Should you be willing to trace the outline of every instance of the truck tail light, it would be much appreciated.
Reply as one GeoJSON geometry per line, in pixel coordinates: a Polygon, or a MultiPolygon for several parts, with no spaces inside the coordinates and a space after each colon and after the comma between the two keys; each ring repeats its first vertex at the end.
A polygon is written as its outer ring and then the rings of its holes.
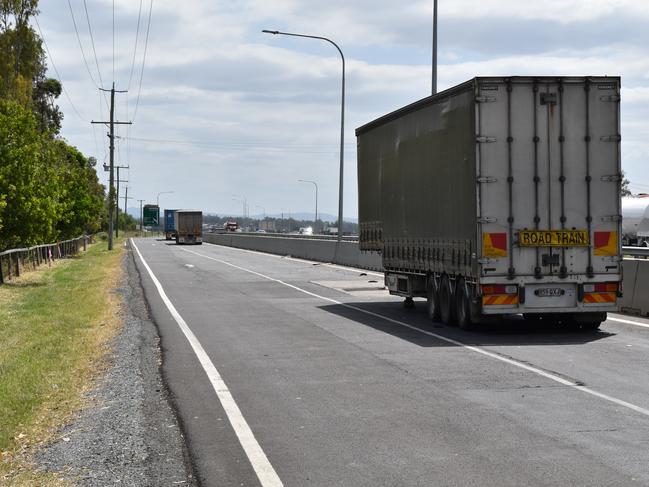
{"type": "Polygon", "coordinates": [[[481,285],[482,295],[506,294],[518,294],[518,285],[481,285]]]}
{"type": "Polygon", "coordinates": [[[618,292],[618,283],[613,282],[611,283],[591,283],[582,285],[585,293],[595,293],[614,292],[618,292]]]}

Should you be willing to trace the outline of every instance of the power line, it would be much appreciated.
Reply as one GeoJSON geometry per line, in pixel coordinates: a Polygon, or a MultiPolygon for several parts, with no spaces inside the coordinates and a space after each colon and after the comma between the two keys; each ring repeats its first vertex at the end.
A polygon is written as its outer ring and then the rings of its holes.
{"type": "Polygon", "coordinates": [[[142,65],[140,73],[140,77],[138,91],[134,113],[132,120],[134,122],[137,114],[141,92],[144,68],[145,67],[149,36],[151,20],[152,12],[153,0],[150,0],[150,4],[147,25],[142,65]]]}
{"type": "Polygon", "coordinates": [[[136,31],[135,42],[133,54],[132,64],[127,89],[131,90],[130,89],[132,79],[134,70],[135,63],[138,44],[141,15],[143,0],[140,0],[139,7],[137,24],[136,31]]]}
{"type": "Polygon", "coordinates": [[[59,82],[65,95],[74,111],[79,118],[80,119],[85,122],[86,118],[80,114],[69,95],[67,91],[60,75],[56,67],[52,56],[46,41],[39,24],[36,16],[33,16],[34,19],[46,49],[51,64],[57,76],[59,82]]]}
{"type": "MultiPolygon", "coordinates": [[[[92,31],[92,29],[88,11],[87,6],[86,0],[83,0],[84,8],[87,21],[87,24],[91,41],[92,50],[93,52],[96,66],[100,83],[100,90],[104,86],[98,61],[98,59],[95,47],[94,38],[92,31]]],[[[107,108],[109,105],[104,93],[104,98],[106,102],[107,108]]]]}
{"type": "Polygon", "coordinates": [[[79,46],[85,66],[93,84],[98,88],[99,87],[96,82],[92,74],[87,61],[80,37],[73,10],[71,4],[70,0],[67,0],[68,5],[75,31],[79,46]]]}
{"type": "MultiPolygon", "coordinates": [[[[321,148],[338,147],[331,144],[286,143],[269,145],[269,143],[264,141],[254,141],[228,142],[222,142],[202,141],[190,140],[168,139],[148,138],[130,137],[130,140],[138,142],[156,142],[173,144],[192,145],[203,145],[226,146],[260,147],[264,148],[269,147],[300,148],[321,148]]],[[[347,148],[355,147],[356,143],[346,143],[347,148]]]]}
{"type": "MultiPolygon", "coordinates": [[[[131,141],[138,142],[187,146],[204,146],[220,150],[225,150],[229,151],[236,150],[262,150],[272,152],[290,152],[308,154],[329,154],[336,149],[332,148],[330,150],[326,150],[327,145],[307,144],[295,144],[269,145],[263,142],[245,141],[247,142],[229,142],[221,143],[217,142],[164,139],[140,138],[126,136],[126,139],[131,141]]],[[[346,150],[351,152],[356,144],[348,144],[346,150]]]]}

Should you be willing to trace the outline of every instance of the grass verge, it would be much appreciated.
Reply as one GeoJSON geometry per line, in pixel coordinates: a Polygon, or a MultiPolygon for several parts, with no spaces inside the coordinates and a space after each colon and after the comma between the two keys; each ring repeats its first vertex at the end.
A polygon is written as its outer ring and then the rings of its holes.
{"type": "Polygon", "coordinates": [[[105,364],[101,359],[107,351],[109,342],[121,326],[118,297],[113,293],[121,278],[121,261],[123,254],[123,240],[115,242],[114,251],[108,252],[106,242],[94,244],[78,257],[58,262],[51,268],[27,274],[12,283],[0,286],[0,333],[2,337],[0,349],[0,484],[17,486],[38,485],[42,486],[65,485],[56,475],[46,474],[37,471],[31,461],[34,448],[54,438],[56,431],[68,421],[84,404],[84,392],[89,390],[93,379],[105,364]]]}

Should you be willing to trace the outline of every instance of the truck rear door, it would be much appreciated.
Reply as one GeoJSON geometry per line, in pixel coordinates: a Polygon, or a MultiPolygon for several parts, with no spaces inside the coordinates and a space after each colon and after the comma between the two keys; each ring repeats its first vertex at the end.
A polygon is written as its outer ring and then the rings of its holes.
{"type": "Polygon", "coordinates": [[[619,192],[620,158],[619,110],[619,78],[516,78],[506,79],[478,78],[476,82],[476,102],[477,166],[479,193],[479,224],[482,234],[481,274],[486,277],[497,276],[513,279],[525,276],[535,279],[553,277],[561,279],[580,280],[598,275],[619,276],[619,235],[621,215],[619,192]]]}

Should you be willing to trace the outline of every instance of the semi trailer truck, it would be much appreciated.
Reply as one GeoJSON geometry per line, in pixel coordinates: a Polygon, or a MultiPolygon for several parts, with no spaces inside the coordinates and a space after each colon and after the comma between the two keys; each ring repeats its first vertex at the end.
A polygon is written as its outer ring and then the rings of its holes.
{"type": "Polygon", "coordinates": [[[405,305],[413,305],[413,298],[425,297],[429,318],[466,327],[519,313],[531,319],[550,318],[564,322],[576,322],[584,329],[597,329],[608,313],[617,310],[621,289],[621,254],[620,77],[478,77],[381,117],[357,129],[360,250],[381,253],[388,292],[405,298],[405,305]]]}
{"type": "Polygon", "coordinates": [[[182,209],[174,211],[174,226],[176,234],[176,244],[202,244],[202,210],[190,210],[182,209]]]}

